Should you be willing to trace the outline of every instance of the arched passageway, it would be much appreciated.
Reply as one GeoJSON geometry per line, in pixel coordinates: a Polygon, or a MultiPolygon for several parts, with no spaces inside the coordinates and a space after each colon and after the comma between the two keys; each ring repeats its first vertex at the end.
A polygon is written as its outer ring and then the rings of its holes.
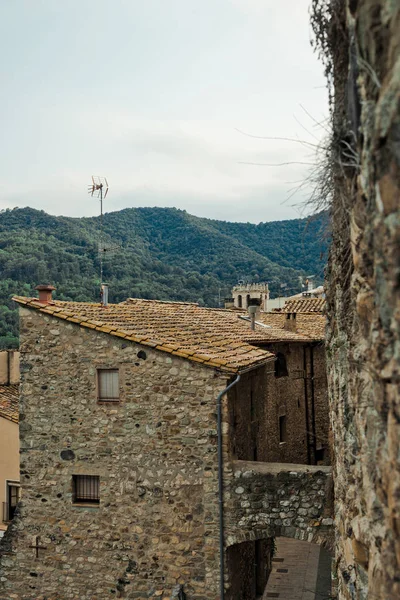
{"type": "Polygon", "coordinates": [[[225,505],[225,546],[228,547],[238,543],[282,536],[316,543],[331,547],[333,543],[333,494],[331,468],[319,466],[253,462],[247,461],[234,461],[232,465],[233,475],[229,487],[229,497],[225,505]]]}
{"type": "MultiPolygon", "coordinates": [[[[225,507],[226,587],[226,600],[257,600],[263,597],[265,587],[270,576],[280,578],[274,555],[275,548],[291,549],[290,554],[298,557],[299,564],[306,558],[311,561],[306,570],[311,572],[306,581],[316,587],[316,577],[322,546],[329,551],[333,544],[333,505],[331,468],[319,466],[253,462],[249,461],[232,461],[232,472],[225,507]]],[[[304,575],[304,568],[297,576],[294,569],[295,559],[290,569],[295,582],[304,575]]],[[[305,595],[299,600],[324,600],[321,596],[305,595]]],[[[295,596],[265,596],[265,598],[278,597],[282,600],[295,600],[295,596]]],[[[330,568],[328,563],[328,581],[330,568]]]]}

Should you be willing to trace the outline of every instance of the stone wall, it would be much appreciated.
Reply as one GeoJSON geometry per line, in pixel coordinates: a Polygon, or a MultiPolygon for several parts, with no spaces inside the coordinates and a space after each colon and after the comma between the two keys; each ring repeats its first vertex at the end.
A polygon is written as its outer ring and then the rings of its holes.
{"type": "Polygon", "coordinates": [[[22,386],[21,395],[21,480],[23,492],[19,513],[8,531],[2,550],[2,575],[0,581],[0,598],[24,600],[103,600],[116,597],[139,598],[170,598],[175,585],[182,584],[190,600],[214,600],[219,597],[219,573],[216,426],[216,396],[227,385],[226,376],[184,360],[44,315],[33,310],[21,309],[22,386]],[[73,504],[71,478],[75,474],[100,475],[100,506],[78,506],[73,504]],[[98,403],[96,389],[96,368],[120,368],[120,403],[98,403]],[[36,559],[34,546],[37,535],[43,547],[36,559]]]}
{"type": "Polygon", "coordinates": [[[241,461],[234,461],[233,466],[233,477],[230,481],[226,494],[226,545],[229,546],[246,541],[283,536],[331,546],[333,534],[333,495],[331,471],[330,467],[292,465],[241,461]]]}
{"type": "Polygon", "coordinates": [[[288,375],[281,377],[275,377],[274,361],[263,367],[243,375],[238,385],[229,394],[230,427],[230,448],[232,456],[239,460],[252,460],[283,463],[314,464],[318,461],[326,465],[330,465],[329,438],[329,414],[324,345],[276,343],[267,346],[269,351],[283,354],[286,360],[288,375]],[[286,441],[280,439],[280,417],[285,417],[286,441]]]}
{"type": "Polygon", "coordinates": [[[327,352],[331,410],[335,455],[334,466],[337,534],[336,553],[340,598],[393,600],[400,597],[400,373],[399,280],[400,262],[400,4],[391,0],[331,0],[330,5],[333,17],[326,31],[332,52],[334,82],[333,147],[335,160],[332,164],[334,193],[332,209],[332,246],[327,277],[327,295],[329,330],[327,352]]]}
{"type": "Polygon", "coordinates": [[[273,539],[263,539],[239,543],[227,548],[227,568],[229,583],[229,587],[225,593],[226,600],[255,600],[263,595],[272,567],[273,539]]]}

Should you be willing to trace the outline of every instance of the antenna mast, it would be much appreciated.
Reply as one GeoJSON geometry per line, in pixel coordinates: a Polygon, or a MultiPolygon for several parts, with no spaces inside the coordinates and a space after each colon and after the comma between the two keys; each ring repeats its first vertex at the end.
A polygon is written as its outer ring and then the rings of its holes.
{"type": "Polygon", "coordinates": [[[100,235],[99,244],[100,266],[100,284],[102,287],[103,281],[103,256],[106,250],[103,241],[103,199],[105,199],[107,195],[109,188],[107,180],[105,177],[96,176],[92,176],[92,184],[88,188],[88,192],[92,197],[96,194],[100,201],[100,235]],[[104,195],[102,194],[104,189],[104,195]]]}

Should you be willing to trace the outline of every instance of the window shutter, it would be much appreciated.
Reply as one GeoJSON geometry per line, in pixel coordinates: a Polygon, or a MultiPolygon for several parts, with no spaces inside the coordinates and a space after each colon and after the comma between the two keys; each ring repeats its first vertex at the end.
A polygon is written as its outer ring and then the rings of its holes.
{"type": "Polygon", "coordinates": [[[110,400],[112,401],[119,400],[119,373],[117,369],[112,370],[98,370],[98,382],[99,400],[107,401],[110,400]]]}

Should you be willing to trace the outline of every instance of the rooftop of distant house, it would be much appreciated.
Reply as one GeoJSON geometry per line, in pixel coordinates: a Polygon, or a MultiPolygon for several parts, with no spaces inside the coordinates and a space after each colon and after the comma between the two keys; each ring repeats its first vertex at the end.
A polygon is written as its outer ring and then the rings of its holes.
{"type": "Polygon", "coordinates": [[[19,419],[19,412],[18,408],[19,398],[19,384],[12,384],[10,385],[0,385],[0,417],[6,419],[15,423],[18,423],[19,419]]]}
{"type": "Polygon", "coordinates": [[[233,373],[255,367],[273,358],[273,354],[264,347],[268,344],[284,341],[291,342],[309,342],[322,339],[319,332],[312,332],[310,327],[308,332],[295,332],[284,329],[281,318],[280,324],[264,322],[258,319],[255,330],[251,330],[247,315],[228,310],[199,307],[196,303],[168,302],[131,298],[118,304],[109,304],[105,306],[99,303],[51,301],[47,303],[40,302],[37,298],[15,297],[15,301],[22,305],[53,317],[77,324],[81,326],[157,349],[204,365],[233,373]]]}
{"type": "Polygon", "coordinates": [[[287,301],[281,310],[281,312],[288,313],[323,313],[325,309],[326,304],[325,299],[320,297],[318,298],[307,297],[303,296],[303,297],[290,300],[287,301]]]}

